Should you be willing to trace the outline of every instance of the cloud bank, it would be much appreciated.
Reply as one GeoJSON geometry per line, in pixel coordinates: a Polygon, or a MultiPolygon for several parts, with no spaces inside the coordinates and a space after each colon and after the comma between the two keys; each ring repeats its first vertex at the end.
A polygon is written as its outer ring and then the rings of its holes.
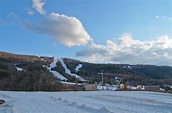
{"type": "Polygon", "coordinates": [[[39,23],[37,24],[30,23],[32,22],[24,21],[22,24],[27,30],[41,34],[45,34],[51,37],[52,37],[53,40],[58,43],[61,43],[69,47],[76,46],[86,45],[91,39],[91,38],[86,31],[81,23],[78,19],[74,17],[70,17],[65,15],[61,15],[57,13],[52,13],[48,15],[39,23]]]}
{"type": "Polygon", "coordinates": [[[41,14],[43,14],[41,15],[45,14],[45,9],[44,11],[43,7],[45,4],[46,3],[39,1],[41,0],[32,0],[33,2],[33,3],[32,7],[36,10],[41,14]]]}
{"type": "Polygon", "coordinates": [[[168,36],[163,36],[159,37],[155,40],[151,41],[143,41],[135,40],[133,39],[131,34],[129,33],[125,33],[122,35],[117,39],[112,41],[113,40],[108,40],[106,41],[106,45],[100,45],[93,43],[88,47],[76,53],[76,56],[85,61],[92,62],[102,62],[100,63],[106,62],[117,63],[136,64],[146,64],[163,65],[167,65],[172,66],[172,38],[171,38],[168,36]]]}

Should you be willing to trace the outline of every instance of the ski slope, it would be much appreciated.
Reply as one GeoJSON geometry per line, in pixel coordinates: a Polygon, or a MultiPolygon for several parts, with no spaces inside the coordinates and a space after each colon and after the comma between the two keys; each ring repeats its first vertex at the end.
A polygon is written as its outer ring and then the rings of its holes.
{"type": "Polygon", "coordinates": [[[75,71],[78,72],[81,67],[82,69],[82,64],[78,64],[80,65],[76,66],[75,71]]]}
{"type": "Polygon", "coordinates": [[[0,91],[0,99],[5,99],[6,103],[2,105],[0,105],[0,113],[172,113],[172,95],[170,94],[157,93],[149,92],[129,91],[131,92],[123,91],[107,91],[85,92],[18,92],[4,91],[0,91]]]}
{"type": "Polygon", "coordinates": [[[67,81],[67,78],[60,74],[59,72],[55,71],[51,71],[55,77],[59,78],[61,80],[67,81]]]}
{"type": "Polygon", "coordinates": [[[69,73],[68,74],[77,78],[81,81],[87,81],[78,75],[73,73],[71,73],[71,72],[67,67],[62,58],[59,58],[59,60],[64,68],[65,69],[65,73],[69,73]]]}
{"type": "Polygon", "coordinates": [[[49,68],[47,69],[51,72],[52,72],[53,75],[61,80],[65,80],[66,82],[67,78],[62,75],[58,72],[57,71],[53,71],[50,69],[55,67],[57,62],[58,62],[58,58],[54,58],[54,61],[51,63],[49,68]]]}
{"type": "MultiPolygon", "coordinates": [[[[65,81],[69,80],[58,72],[57,71],[53,71],[50,69],[55,67],[57,62],[60,61],[60,62],[65,70],[65,74],[66,73],[77,78],[81,81],[87,81],[78,75],[73,73],[71,73],[71,72],[67,67],[62,58],[54,58],[54,61],[51,63],[49,68],[48,69],[49,71],[53,73],[53,75],[61,80],[65,80],[65,81]]],[[[80,63],[76,68],[76,70],[79,70],[82,66],[80,63]]]]}

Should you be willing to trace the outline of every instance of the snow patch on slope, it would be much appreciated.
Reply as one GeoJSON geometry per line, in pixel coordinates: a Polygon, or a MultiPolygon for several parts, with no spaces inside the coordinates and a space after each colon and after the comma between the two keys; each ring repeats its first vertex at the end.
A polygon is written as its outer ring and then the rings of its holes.
{"type": "Polygon", "coordinates": [[[82,85],[79,83],[70,82],[60,81],[62,84],[74,85],[78,84],[76,85],[82,85]]]}
{"type": "Polygon", "coordinates": [[[79,70],[82,66],[82,64],[78,64],[80,65],[76,66],[76,67],[75,69],[77,73],[79,70]]]}
{"type": "Polygon", "coordinates": [[[17,67],[17,65],[20,65],[18,64],[14,64],[17,71],[24,71],[24,69],[22,68],[17,67]]]}
{"type": "Polygon", "coordinates": [[[129,66],[125,66],[122,68],[132,69],[132,67],[128,65],[129,66]]]}
{"type": "Polygon", "coordinates": [[[16,66],[17,71],[23,71],[24,69],[17,67],[16,66]]]}

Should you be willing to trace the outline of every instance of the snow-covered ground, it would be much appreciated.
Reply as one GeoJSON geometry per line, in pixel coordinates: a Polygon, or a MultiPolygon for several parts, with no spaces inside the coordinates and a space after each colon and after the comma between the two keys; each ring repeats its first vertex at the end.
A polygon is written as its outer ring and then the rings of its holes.
{"type": "Polygon", "coordinates": [[[2,99],[6,100],[6,104],[0,105],[0,113],[172,113],[172,95],[170,94],[165,94],[161,93],[134,91],[135,92],[119,91],[107,91],[85,92],[16,92],[0,91],[0,99],[2,99]]]}

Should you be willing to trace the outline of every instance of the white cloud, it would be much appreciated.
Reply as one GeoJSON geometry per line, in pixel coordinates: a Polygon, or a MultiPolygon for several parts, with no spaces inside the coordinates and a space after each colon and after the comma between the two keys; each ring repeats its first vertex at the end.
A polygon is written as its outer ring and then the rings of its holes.
{"type": "Polygon", "coordinates": [[[172,17],[162,16],[157,15],[156,17],[155,15],[155,18],[165,20],[172,22],[172,17]]]}
{"type": "Polygon", "coordinates": [[[30,15],[33,15],[34,13],[32,9],[28,9],[27,13],[30,15]]]}
{"type": "Polygon", "coordinates": [[[43,7],[45,4],[46,3],[39,0],[33,0],[33,4],[32,7],[37,10],[40,14],[45,14],[45,9],[44,11],[43,7]]]}
{"type": "Polygon", "coordinates": [[[143,41],[135,40],[133,39],[131,34],[127,33],[125,33],[122,35],[117,39],[113,41],[109,40],[107,40],[106,45],[99,45],[92,43],[92,45],[83,50],[76,53],[77,56],[82,59],[89,62],[108,62],[119,63],[138,64],[146,64],[163,65],[167,65],[172,66],[172,38],[171,38],[168,36],[163,36],[159,37],[155,40],[151,41],[143,41]]]}
{"type": "Polygon", "coordinates": [[[159,18],[159,15],[156,15],[158,16],[154,16],[157,18],[159,18]]]}
{"type": "Polygon", "coordinates": [[[34,32],[41,34],[45,34],[52,37],[55,42],[64,44],[65,45],[70,47],[73,46],[78,46],[85,45],[91,40],[92,40],[91,38],[86,31],[81,23],[78,19],[74,17],[70,17],[65,15],[61,15],[56,13],[52,13],[48,15],[38,24],[34,24],[26,21],[21,24],[26,28],[26,29],[31,31],[34,32]]]}

